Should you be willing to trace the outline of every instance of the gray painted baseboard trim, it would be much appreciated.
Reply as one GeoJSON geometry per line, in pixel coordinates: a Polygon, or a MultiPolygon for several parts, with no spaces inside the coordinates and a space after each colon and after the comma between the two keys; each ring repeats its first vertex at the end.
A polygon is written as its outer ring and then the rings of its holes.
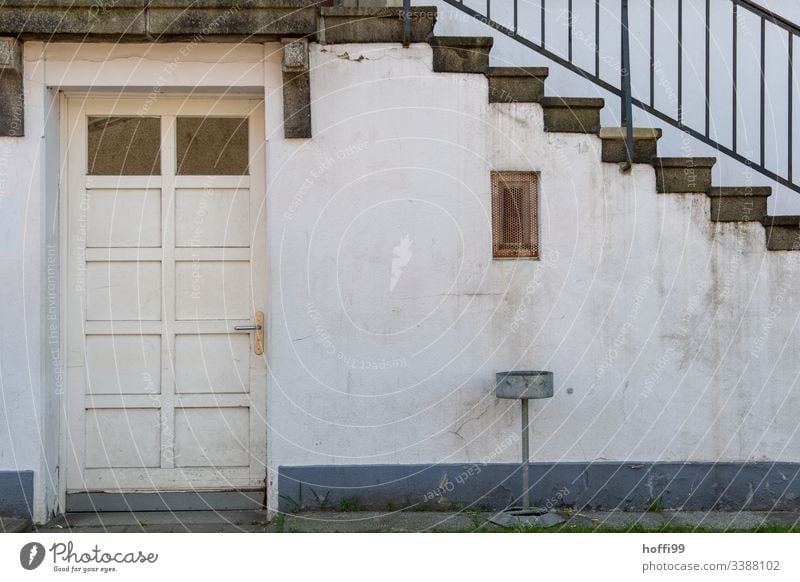
{"type": "Polygon", "coordinates": [[[33,500],[34,475],[33,471],[0,470],[0,514],[15,517],[24,517],[31,518],[33,513],[32,508],[33,500]]]}
{"type": "MultiPolygon", "coordinates": [[[[642,510],[659,497],[664,509],[705,510],[800,510],[800,463],[770,462],[739,463],[607,462],[531,463],[531,501],[537,505],[570,506],[581,508],[642,510]]],[[[327,498],[326,507],[337,508],[344,498],[365,509],[442,508],[460,504],[502,509],[515,503],[521,495],[521,466],[514,464],[444,464],[440,465],[339,465],[280,466],[278,480],[281,511],[320,508],[317,499],[327,498]]]]}
{"type": "Polygon", "coordinates": [[[69,493],[66,498],[66,512],[154,511],[255,510],[263,508],[264,500],[264,489],[241,491],[204,491],[145,493],[109,493],[103,492],[69,493]]]}

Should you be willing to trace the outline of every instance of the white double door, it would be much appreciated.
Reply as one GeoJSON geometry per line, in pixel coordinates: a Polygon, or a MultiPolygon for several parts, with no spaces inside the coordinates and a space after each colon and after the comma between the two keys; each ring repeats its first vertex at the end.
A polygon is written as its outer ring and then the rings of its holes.
{"type": "Polygon", "coordinates": [[[66,97],[65,152],[62,179],[66,218],[66,417],[65,454],[67,492],[146,492],[263,489],[266,471],[265,363],[259,331],[234,329],[251,326],[265,309],[265,197],[263,103],[255,100],[214,98],[96,98],[66,97]]]}

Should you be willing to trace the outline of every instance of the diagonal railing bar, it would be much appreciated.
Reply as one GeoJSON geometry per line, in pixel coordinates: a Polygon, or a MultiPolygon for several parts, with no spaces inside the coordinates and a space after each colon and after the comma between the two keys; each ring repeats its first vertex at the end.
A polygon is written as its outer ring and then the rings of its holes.
{"type": "MultiPolygon", "coordinates": [[[[656,0],[651,0],[644,6],[649,15],[649,94],[645,100],[632,95],[633,82],[630,62],[630,34],[628,26],[628,0],[595,0],[593,4],[594,31],[595,37],[593,71],[576,64],[573,45],[575,9],[572,0],[567,3],[567,57],[558,54],[546,40],[554,35],[548,33],[547,0],[537,0],[540,11],[540,39],[530,38],[524,34],[525,28],[519,8],[520,0],[495,0],[499,7],[513,6],[513,29],[495,19],[498,10],[492,10],[492,0],[486,0],[486,11],[482,12],[466,4],[464,0],[442,0],[452,6],[620,98],[620,125],[632,127],[631,107],[635,107],[670,125],[783,186],[800,193],[800,184],[794,183],[794,85],[797,81],[794,69],[794,43],[800,36],[800,27],[749,0],[706,0],[697,17],[705,20],[702,56],[705,65],[701,130],[688,125],[684,109],[687,97],[683,87],[684,65],[697,65],[696,61],[690,62],[685,50],[686,32],[684,25],[686,12],[683,0],[673,0],[678,14],[678,26],[673,39],[678,68],[677,113],[669,112],[659,107],[655,99],[657,66],[655,35],[656,31],[656,0]],[[786,144],[776,148],[776,155],[781,157],[773,162],[773,167],[785,166],[785,170],[775,170],[768,166],[766,141],[767,121],[767,63],[774,67],[773,55],[768,61],[768,35],[777,36],[786,49],[788,93],[785,109],[776,112],[772,101],[772,116],[787,120],[786,144]],[[603,3],[616,4],[620,9],[621,71],[619,85],[601,78],[600,32],[603,3]],[[711,86],[712,28],[720,28],[725,19],[713,17],[712,4],[730,9],[730,91],[720,90],[711,86]],[[745,152],[738,132],[743,116],[739,79],[758,80],[758,141],[745,152]],[[758,19],[757,62],[750,71],[740,58],[740,26],[745,14],[758,19]],[[714,136],[713,113],[729,108],[731,112],[730,142],[725,143],[714,136]],[[730,94],[730,103],[722,104],[715,100],[727,99],[730,94]]],[[[630,157],[632,151],[632,136],[626,131],[626,149],[630,157]]],[[[713,42],[718,49],[722,43],[713,42]]],[[[522,0],[527,6],[534,3],[522,0]]]]}

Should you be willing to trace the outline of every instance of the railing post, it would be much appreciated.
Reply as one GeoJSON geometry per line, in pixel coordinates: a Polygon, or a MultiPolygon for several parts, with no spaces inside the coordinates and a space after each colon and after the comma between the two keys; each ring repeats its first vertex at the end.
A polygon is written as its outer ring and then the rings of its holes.
{"type": "Polygon", "coordinates": [[[626,170],[630,169],[632,164],[634,144],[633,135],[632,103],[631,86],[630,51],[629,27],[628,12],[628,0],[621,0],[621,66],[621,88],[622,92],[621,103],[621,117],[622,125],[626,130],[625,140],[627,161],[625,165],[626,170]]]}
{"type": "Polygon", "coordinates": [[[407,48],[410,44],[411,40],[411,0],[403,0],[403,46],[407,48]]]}

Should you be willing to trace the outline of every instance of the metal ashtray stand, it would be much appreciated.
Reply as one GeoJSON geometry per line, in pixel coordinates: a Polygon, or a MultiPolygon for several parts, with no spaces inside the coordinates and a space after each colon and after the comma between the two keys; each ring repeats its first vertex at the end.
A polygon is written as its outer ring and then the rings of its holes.
{"type": "Polygon", "coordinates": [[[522,458],[521,462],[522,484],[522,508],[514,507],[499,513],[490,519],[491,523],[505,527],[516,525],[529,525],[547,527],[565,522],[566,518],[546,508],[530,506],[530,444],[529,399],[549,398],[553,396],[553,373],[542,371],[514,371],[496,373],[496,397],[506,399],[519,399],[521,403],[521,438],[522,458]]]}

